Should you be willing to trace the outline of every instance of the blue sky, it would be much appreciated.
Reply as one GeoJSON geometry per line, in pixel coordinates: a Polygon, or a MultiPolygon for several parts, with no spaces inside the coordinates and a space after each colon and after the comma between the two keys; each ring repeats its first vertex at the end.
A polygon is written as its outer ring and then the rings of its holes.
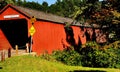
{"type": "Polygon", "coordinates": [[[37,2],[41,4],[44,2],[42,1],[46,1],[49,5],[53,4],[58,0],[25,0],[28,1],[33,2],[31,1],[37,2]]]}

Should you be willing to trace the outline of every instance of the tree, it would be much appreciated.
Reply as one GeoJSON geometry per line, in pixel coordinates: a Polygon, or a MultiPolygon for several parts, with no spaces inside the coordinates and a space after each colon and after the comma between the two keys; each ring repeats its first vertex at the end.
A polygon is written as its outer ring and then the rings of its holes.
{"type": "Polygon", "coordinates": [[[0,0],[0,9],[2,9],[6,4],[7,6],[7,2],[3,1],[5,0],[0,0]]]}
{"type": "MultiPolygon", "coordinates": [[[[23,1],[22,3],[22,0],[0,0],[0,7],[1,9],[8,4],[17,5],[22,5],[23,1]]],[[[25,1],[27,0],[23,0],[25,1]]]]}
{"type": "MultiPolygon", "coordinates": [[[[118,11],[120,10],[116,10],[119,8],[117,7],[116,7],[114,3],[116,3],[116,1],[114,0],[109,0],[101,2],[97,1],[98,0],[93,1],[89,1],[89,0],[87,1],[83,1],[84,3],[84,7],[83,8],[81,7],[77,6],[77,11],[75,13],[73,18],[78,21],[82,21],[80,20],[83,19],[83,24],[86,22],[88,22],[92,27],[94,23],[95,24],[99,25],[99,26],[103,31],[105,34],[106,32],[110,33],[114,32],[114,33],[118,32],[119,28],[118,26],[120,25],[116,25],[114,24],[118,24],[120,23],[119,19],[120,21],[120,13],[118,11]],[[103,27],[106,27],[107,29],[108,30],[103,30],[103,27]],[[85,7],[86,5],[86,8],[84,8],[85,7]]],[[[118,34],[120,34],[119,32],[118,34]]]]}
{"type": "Polygon", "coordinates": [[[73,14],[74,11],[74,6],[78,5],[77,6],[80,6],[81,5],[81,0],[57,0],[57,2],[55,4],[53,4],[50,6],[50,9],[52,9],[52,10],[49,10],[50,13],[52,11],[53,14],[53,11],[55,11],[54,14],[60,15],[60,16],[63,16],[63,17],[70,17],[71,18],[71,15],[73,14]],[[52,8],[52,7],[54,7],[52,8]],[[53,9],[54,8],[54,9],[53,9]]]}
{"type": "Polygon", "coordinates": [[[25,2],[21,5],[24,7],[27,7],[32,9],[41,10],[42,10],[42,6],[37,2],[25,2]]]}
{"type": "Polygon", "coordinates": [[[41,10],[47,13],[48,11],[48,3],[44,1],[42,4],[42,9],[41,10]]]}

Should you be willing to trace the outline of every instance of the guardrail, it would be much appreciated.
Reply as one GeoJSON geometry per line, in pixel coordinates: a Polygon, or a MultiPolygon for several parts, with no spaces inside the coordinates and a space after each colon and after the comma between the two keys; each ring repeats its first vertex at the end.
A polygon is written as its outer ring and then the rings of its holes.
{"type": "Polygon", "coordinates": [[[15,50],[12,48],[7,49],[9,50],[4,50],[4,49],[0,51],[0,55],[1,53],[0,57],[0,61],[5,61],[6,58],[10,58],[12,56],[22,55],[24,53],[29,53],[29,44],[27,42],[25,46],[18,47],[20,46],[16,45],[15,46],[15,50]],[[24,47],[27,49],[23,50],[19,50],[19,48],[23,48],[24,47]]]}

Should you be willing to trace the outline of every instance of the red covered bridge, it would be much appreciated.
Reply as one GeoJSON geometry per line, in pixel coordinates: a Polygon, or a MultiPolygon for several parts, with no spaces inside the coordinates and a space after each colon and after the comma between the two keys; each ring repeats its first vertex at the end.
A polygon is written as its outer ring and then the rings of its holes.
{"type": "MultiPolygon", "coordinates": [[[[32,24],[31,25],[31,20],[30,20],[32,16],[35,16],[37,21],[34,22],[34,26],[36,30],[35,34],[33,36],[33,47],[32,51],[37,52],[39,54],[46,52],[50,53],[55,50],[62,50],[68,46],[72,45],[71,44],[69,41],[70,37],[69,30],[68,32],[66,31],[64,26],[65,26],[64,22],[71,23],[72,21],[72,19],[62,17],[43,12],[30,9],[18,6],[8,5],[7,4],[0,12],[0,50],[3,49],[14,48],[16,44],[17,45],[21,47],[26,45],[26,43],[30,41],[29,40],[30,35],[29,30],[32,24]]],[[[71,26],[71,29],[73,41],[72,42],[76,43],[74,44],[78,44],[80,40],[81,44],[85,44],[86,42],[86,40],[85,31],[89,31],[88,32],[91,37],[93,33],[93,29],[89,27],[84,27],[79,24],[76,24],[71,26]]],[[[100,33],[98,32],[101,30],[97,29],[95,31],[96,33],[100,33]]]]}

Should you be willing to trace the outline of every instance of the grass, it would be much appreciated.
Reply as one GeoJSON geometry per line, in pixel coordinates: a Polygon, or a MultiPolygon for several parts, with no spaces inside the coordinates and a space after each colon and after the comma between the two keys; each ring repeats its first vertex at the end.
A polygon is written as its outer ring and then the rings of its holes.
{"type": "Polygon", "coordinates": [[[34,57],[29,55],[27,56],[17,56],[6,59],[4,62],[0,62],[0,72],[83,72],[81,71],[86,72],[120,72],[120,69],[103,68],[91,68],[87,67],[75,66],[68,66],[59,62],[55,61],[48,61],[43,59],[39,57],[34,57]]]}

